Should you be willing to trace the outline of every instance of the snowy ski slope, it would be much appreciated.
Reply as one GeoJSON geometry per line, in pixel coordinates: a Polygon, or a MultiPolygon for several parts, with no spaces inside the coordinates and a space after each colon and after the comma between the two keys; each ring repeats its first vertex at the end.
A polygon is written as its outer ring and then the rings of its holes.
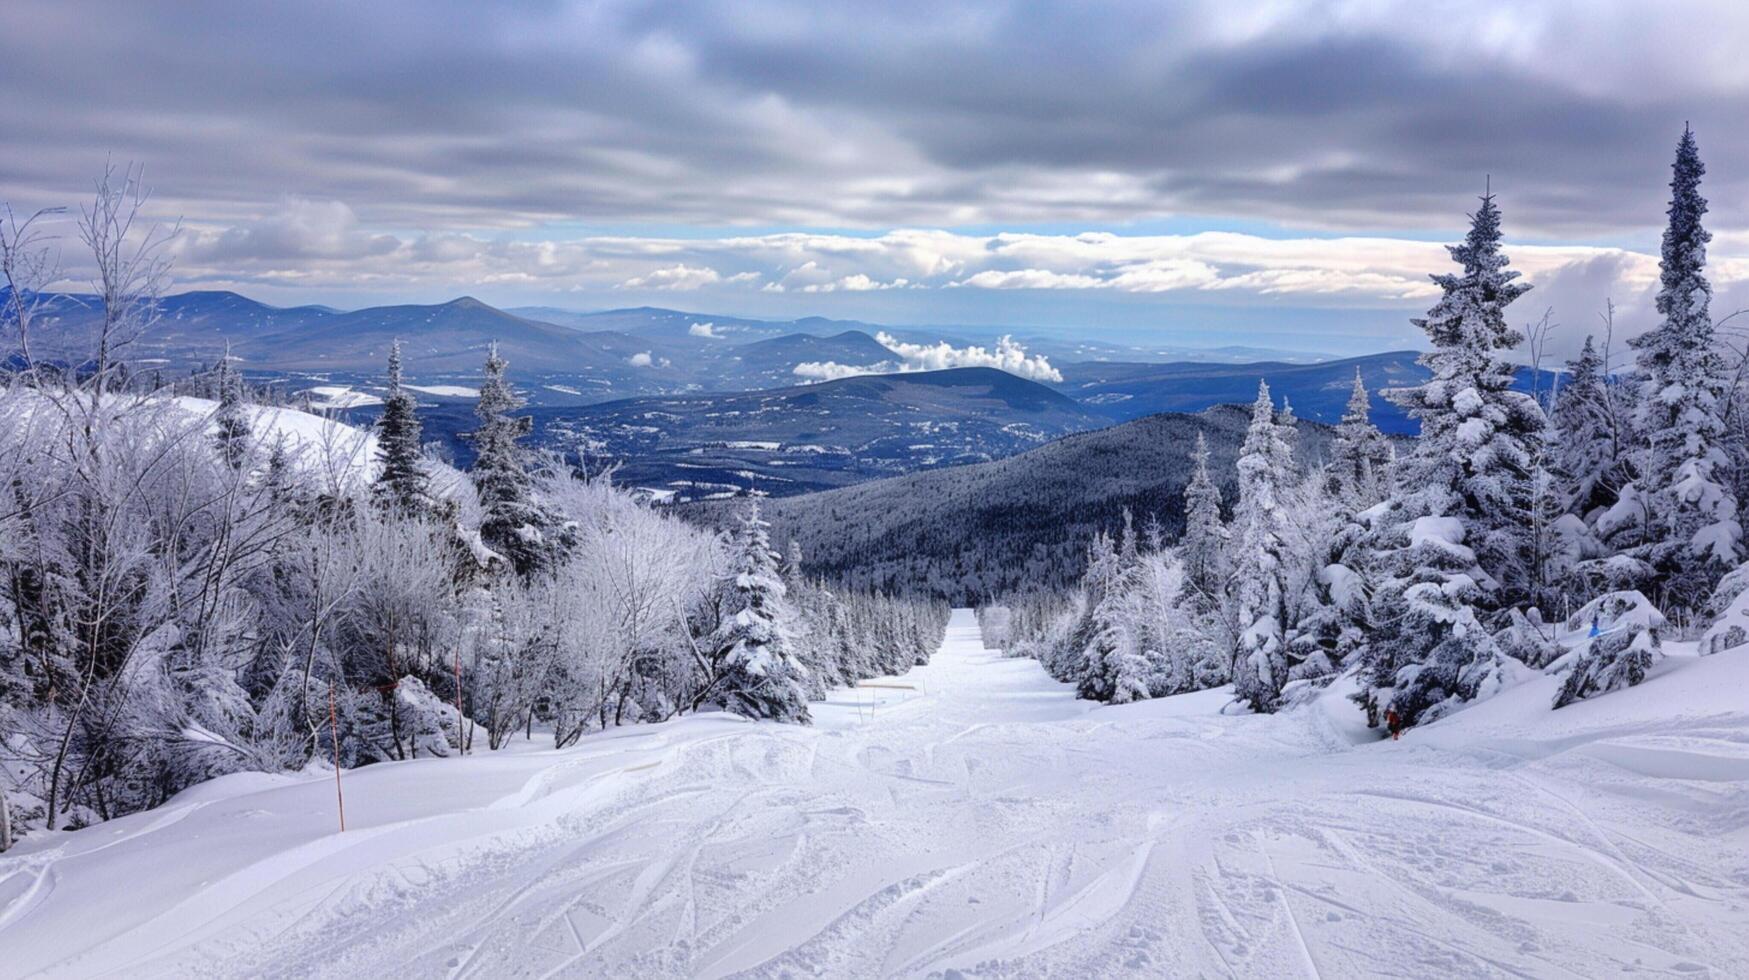
{"type": "Polygon", "coordinates": [[[1672,656],[1643,687],[1550,713],[1554,681],[1544,677],[1392,744],[1373,741],[1335,690],[1322,703],[1278,716],[1222,716],[1219,691],[1110,708],[1077,701],[1033,664],[983,650],[970,612],[957,612],[935,662],[881,688],[834,694],[810,730],[709,715],[605,734],[561,753],[530,746],[494,755],[382,765],[345,774],[348,832],[335,834],[333,777],[232,776],[194,789],[162,808],[76,833],[30,839],[0,862],[0,976],[912,976],[957,970],[971,976],[1476,976],[1749,975],[1749,655],[1672,656]]]}

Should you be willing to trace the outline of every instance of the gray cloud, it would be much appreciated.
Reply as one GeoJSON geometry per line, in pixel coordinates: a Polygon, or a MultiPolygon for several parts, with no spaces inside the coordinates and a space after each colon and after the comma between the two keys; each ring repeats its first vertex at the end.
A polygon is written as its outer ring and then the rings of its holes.
{"type": "Polygon", "coordinates": [[[280,297],[437,299],[471,290],[503,300],[573,298],[576,306],[668,301],[751,314],[833,312],[908,322],[1091,322],[1284,335],[1305,324],[1331,335],[1407,340],[1403,314],[1424,304],[1448,238],[1490,174],[1516,241],[1603,242],[1607,249],[1514,245],[1513,258],[1539,286],[1523,306],[1549,307],[1575,333],[1613,296],[1628,332],[1643,323],[1671,148],[1684,120],[1695,122],[1707,163],[1721,308],[1748,295],[1749,213],[1748,14],[1728,2],[1358,3],[957,2],[551,2],[504,6],[467,2],[127,3],[9,0],[0,9],[0,195],[23,207],[79,201],[106,157],[145,162],[159,213],[186,219],[175,253],[184,280],[280,297]],[[1074,235],[1140,221],[1149,235],[1074,235]],[[1262,231],[1232,238],[1188,233],[1210,226],[1262,231]]]}
{"type": "Polygon", "coordinates": [[[0,187],[9,198],[65,198],[106,152],[149,162],[164,202],[198,218],[242,217],[278,195],[348,202],[366,225],[431,231],[551,222],[872,226],[1094,221],[1189,213],[1345,228],[1448,227],[1486,172],[1509,194],[1519,229],[1548,234],[1639,233],[1656,223],[1663,166],[1683,119],[1698,123],[1718,200],[1749,198],[1749,133],[1740,128],[1749,93],[1739,56],[1749,17],[1724,4],[1354,5],[968,4],[548,3],[506,7],[461,3],[112,4],[15,0],[0,9],[0,150],[9,162],[0,187]]]}

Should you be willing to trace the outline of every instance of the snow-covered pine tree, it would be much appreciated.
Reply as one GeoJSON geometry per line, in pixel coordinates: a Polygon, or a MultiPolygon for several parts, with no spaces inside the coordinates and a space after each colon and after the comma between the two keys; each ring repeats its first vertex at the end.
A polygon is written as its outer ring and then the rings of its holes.
{"type": "Polygon", "coordinates": [[[1640,389],[1636,424],[1646,444],[1638,474],[1599,526],[1610,541],[1650,566],[1658,586],[1652,599],[1663,607],[1698,608],[1715,581],[1742,559],[1742,534],[1736,497],[1723,476],[1730,463],[1722,447],[1727,435],[1724,417],[1731,384],[1710,315],[1711,286],[1704,273],[1709,232],[1701,225],[1708,204],[1698,191],[1704,170],[1692,131],[1684,129],[1673,166],[1668,225],[1662,240],[1660,287],[1655,306],[1663,319],[1657,327],[1629,341],[1636,350],[1640,389]]]}
{"type": "Polygon", "coordinates": [[[241,469],[247,460],[252,436],[252,428],[245,396],[243,380],[231,365],[228,347],[226,355],[220,363],[218,383],[219,406],[215,414],[215,441],[222,459],[234,470],[241,469]]]}
{"type": "Polygon", "coordinates": [[[1326,484],[1330,497],[1341,503],[1352,514],[1367,509],[1385,498],[1387,490],[1386,482],[1391,450],[1390,443],[1370,419],[1370,398],[1359,369],[1357,367],[1349,401],[1332,437],[1330,462],[1325,470],[1326,484]]]}
{"type": "Polygon", "coordinates": [[[401,346],[398,339],[392,343],[388,359],[388,382],[383,411],[378,421],[378,457],[381,469],[372,488],[373,499],[380,507],[408,517],[427,513],[434,501],[421,450],[421,424],[416,413],[416,399],[402,383],[401,346]]]}
{"type": "Polygon", "coordinates": [[[1078,697],[1120,704],[1149,697],[1149,667],[1142,651],[1143,636],[1138,591],[1141,568],[1139,545],[1131,511],[1124,509],[1124,524],[1113,555],[1100,557],[1097,563],[1099,583],[1090,593],[1097,592],[1100,598],[1090,606],[1089,634],[1078,681],[1078,697]]]}
{"type": "Polygon", "coordinates": [[[481,422],[469,436],[477,456],[471,473],[483,511],[479,531],[486,545],[507,558],[518,573],[527,576],[554,566],[566,548],[563,523],[536,498],[534,480],[527,468],[521,438],[532,430],[532,419],[510,415],[525,404],[506,379],[507,363],[493,344],[485,364],[485,378],[475,410],[481,422]]]}
{"type": "Polygon", "coordinates": [[[1626,482],[1620,432],[1616,432],[1602,357],[1592,336],[1588,334],[1578,355],[1566,363],[1566,375],[1558,391],[1549,417],[1552,436],[1551,470],[1555,478],[1563,510],[1584,519],[1612,505],[1622,484],[1626,482]]]}
{"type": "Polygon", "coordinates": [[[1506,324],[1505,307],[1528,290],[1500,250],[1500,215],[1491,195],[1484,195],[1464,244],[1447,247],[1462,272],[1432,276],[1444,293],[1425,318],[1416,320],[1434,346],[1419,362],[1433,374],[1423,385],[1386,392],[1421,425],[1421,436],[1401,467],[1399,488],[1387,512],[1377,515],[1368,544],[1380,571],[1370,614],[1374,623],[1361,652],[1365,663],[1359,698],[1374,723],[1393,710],[1404,725],[1413,725],[1496,689],[1513,668],[1491,634],[1529,587],[1531,479],[1536,444],[1546,423],[1541,409],[1529,395],[1512,390],[1513,366],[1503,355],[1523,339],[1506,324]]]}
{"type": "Polygon", "coordinates": [[[1284,395],[1282,399],[1281,409],[1276,413],[1276,423],[1280,436],[1280,461],[1279,470],[1290,479],[1298,474],[1300,469],[1299,450],[1299,421],[1288,398],[1284,395]]]}
{"type": "Polygon", "coordinates": [[[1194,466],[1193,475],[1184,492],[1184,529],[1176,549],[1183,566],[1186,583],[1199,603],[1210,605],[1223,590],[1223,559],[1228,533],[1220,514],[1221,493],[1208,472],[1209,452],[1204,434],[1199,431],[1193,456],[1194,466]]]}
{"type": "Polygon", "coordinates": [[[1105,696],[1101,689],[1096,688],[1097,680],[1090,682],[1090,651],[1095,650],[1101,626],[1097,619],[1097,611],[1109,593],[1118,588],[1123,573],[1117,546],[1110,534],[1102,529],[1096,533],[1089,546],[1086,568],[1082,578],[1083,601],[1079,605],[1066,641],[1041,659],[1041,664],[1056,679],[1077,684],[1081,696],[1102,700],[1105,696]]]}
{"type": "Polygon", "coordinates": [[[1288,431],[1278,420],[1266,381],[1260,383],[1251,421],[1238,461],[1239,499],[1235,509],[1232,568],[1232,583],[1241,633],[1233,673],[1236,696],[1261,713],[1277,709],[1288,669],[1285,645],[1285,576],[1283,529],[1286,518],[1283,495],[1293,463],[1288,431]]]}
{"type": "Polygon", "coordinates": [[[761,518],[757,501],[751,500],[740,520],[730,572],[724,581],[721,596],[722,624],[712,642],[719,665],[719,682],[711,700],[725,709],[747,717],[806,724],[810,721],[803,668],[797,656],[790,630],[795,615],[788,602],[776,554],[770,549],[769,524],[761,518]]]}

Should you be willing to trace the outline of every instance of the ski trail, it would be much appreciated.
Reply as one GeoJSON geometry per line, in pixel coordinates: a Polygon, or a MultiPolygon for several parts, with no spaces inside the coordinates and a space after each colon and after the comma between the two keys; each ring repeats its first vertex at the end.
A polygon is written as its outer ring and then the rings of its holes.
{"type": "Polygon", "coordinates": [[[1697,679],[1673,695],[1698,703],[1686,724],[1634,706],[1640,689],[1550,715],[1544,690],[1511,691],[1399,743],[1353,744],[1321,705],[1272,717],[1222,714],[1230,695],[1220,690],[1112,708],[1079,701],[1037,665],[984,650],[969,612],[957,611],[934,659],[880,690],[832,693],[808,729],[706,715],[588,738],[564,752],[523,745],[502,753],[367,767],[347,773],[348,832],[333,834],[331,783],[296,780],[218,788],[197,803],[116,821],[114,840],[75,834],[24,844],[0,862],[0,975],[396,977],[1007,976],[1598,976],[1628,972],[1749,976],[1749,843],[1740,834],[1749,775],[1740,764],[1749,716],[1704,697],[1743,688],[1749,670],[1721,656],[1689,668],[1697,679]]]}

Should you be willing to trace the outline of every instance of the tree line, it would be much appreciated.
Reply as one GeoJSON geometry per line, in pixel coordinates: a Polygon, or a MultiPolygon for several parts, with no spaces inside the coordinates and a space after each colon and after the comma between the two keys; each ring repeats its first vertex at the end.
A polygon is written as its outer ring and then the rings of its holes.
{"type": "Polygon", "coordinates": [[[125,370],[127,345],[152,329],[168,271],[161,233],[135,227],[143,200],[135,173],[108,174],[79,218],[80,237],[91,253],[99,318],[90,358],[76,370],[38,365],[31,356],[38,298],[58,275],[36,223],[8,218],[0,233],[4,325],[16,354],[0,383],[0,850],[25,831],[73,828],[155,805],[198,781],[238,771],[290,772],[501,749],[511,738],[540,736],[563,748],[592,731],[709,709],[806,724],[809,702],[835,686],[922,663],[939,643],[948,616],[944,603],[825,588],[774,551],[754,501],[732,535],[700,529],[644,505],[609,482],[526,449],[527,420],[496,348],[486,353],[470,473],[459,473],[422,450],[417,401],[402,382],[399,345],[388,354],[386,407],[370,433],[289,409],[256,404],[227,357],[199,385],[206,399],[151,385],[125,370]]]}
{"type": "Polygon", "coordinates": [[[1699,637],[1703,654],[1749,641],[1749,580],[1737,503],[1749,489],[1749,361],[1729,349],[1710,310],[1701,161],[1693,132],[1685,130],[1676,150],[1654,328],[1631,339],[1632,365],[1612,364],[1613,310],[1548,392],[1514,390],[1512,352],[1546,340],[1547,320],[1523,332],[1508,325],[1507,307],[1529,290],[1501,250],[1501,214],[1491,193],[1483,196],[1463,243],[1447,247],[1457,269],[1432,276],[1442,296],[1416,324],[1428,335],[1427,382],[1383,393],[1419,423],[1421,435],[1400,455],[1369,421],[1370,397],[1358,378],[1324,464],[1304,466],[1292,409],[1261,384],[1236,469],[1237,498],[1227,521],[1199,439],[1196,472],[1185,493],[1183,532],[1169,545],[1156,528],[1100,532],[1090,546],[1086,573],[1075,590],[1012,596],[981,611],[987,643],[1036,659],[1087,697],[1116,703],[1232,683],[1236,701],[1258,712],[1273,712],[1347,676],[1370,724],[1396,730],[1429,722],[1542,670],[1564,674],[1555,707],[1641,682],[1671,628],[1699,637]]]}

